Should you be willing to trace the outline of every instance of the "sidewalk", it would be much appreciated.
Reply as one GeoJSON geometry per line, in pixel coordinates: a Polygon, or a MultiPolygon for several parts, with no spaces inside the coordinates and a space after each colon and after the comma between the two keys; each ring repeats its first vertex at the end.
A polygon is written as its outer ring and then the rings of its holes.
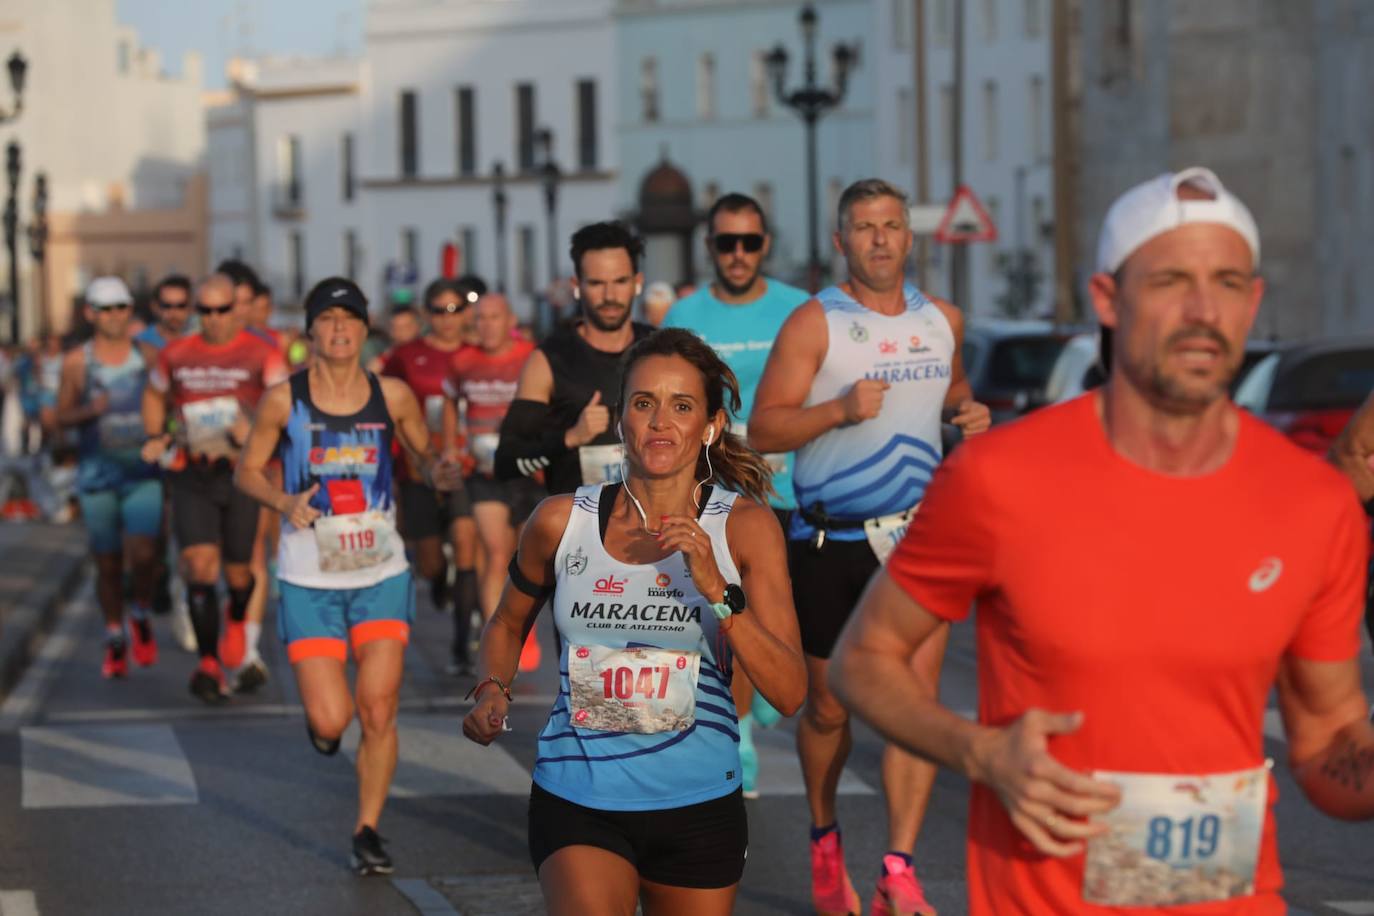
{"type": "Polygon", "coordinates": [[[30,659],[36,635],[50,627],[57,609],[79,580],[88,552],[87,531],[80,525],[62,525],[43,522],[0,523],[0,697],[9,692],[30,659]]]}

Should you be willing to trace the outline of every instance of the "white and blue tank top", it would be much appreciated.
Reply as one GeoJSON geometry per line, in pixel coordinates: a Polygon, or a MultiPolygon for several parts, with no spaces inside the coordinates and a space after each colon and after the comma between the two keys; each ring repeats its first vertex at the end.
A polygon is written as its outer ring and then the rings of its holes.
{"type": "Polygon", "coordinates": [[[147,366],[138,348],[131,345],[128,357],[118,366],[109,366],[97,360],[92,341],[84,344],[85,378],[82,403],[88,404],[101,393],[108,397],[108,405],[104,413],[80,426],[78,441],[78,490],[91,492],[114,487],[125,481],[145,479],[158,476],[158,465],[142,462],[141,451],[145,438],[141,412],[143,391],[147,383],[147,366]]]}
{"type": "MultiPolygon", "coordinates": [[[[939,308],[912,284],[904,285],[906,309],[898,315],[886,315],[865,307],[836,285],[816,295],[825,313],[828,335],[827,352],[803,406],[808,407],[844,396],[858,379],[880,379],[889,383],[878,416],[860,423],[833,428],[797,450],[793,474],[797,505],[810,509],[819,505],[832,519],[858,521],[901,513],[918,504],[942,455],[941,415],[951,380],[955,341],[952,328],[939,308]]],[[[793,539],[811,538],[815,528],[794,512],[789,535],[793,539]]],[[[864,540],[863,528],[834,530],[828,536],[838,540],[864,540]]]]}
{"type": "MultiPolygon", "coordinates": [[[[732,667],[728,647],[708,600],[695,588],[683,556],[677,552],[653,564],[630,564],[611,557],[602,544],[602,514],[607,518],[620,484],[582,486],[575,492],[568,524],[555,555],[556,581],[551,603],[560,640],[560,691],[539,739],[533,779],[541,788],[571,802],[596,809],[628,811],[665,809],[700,803],[732,793],[741,785],[738,724],[730,687],[732,667]],[[573,713],[568,664],[577,652],[600,651],[597,647],[619,650],[658,649],[700,653],[693,722],[687,726],[648,734],[578,727],[573,713]]],[[[710,537],[718,569],[728,582],[741,582],[726,541],[726,524],[737,494],[712,487],[698,521],[710,537]]]]}

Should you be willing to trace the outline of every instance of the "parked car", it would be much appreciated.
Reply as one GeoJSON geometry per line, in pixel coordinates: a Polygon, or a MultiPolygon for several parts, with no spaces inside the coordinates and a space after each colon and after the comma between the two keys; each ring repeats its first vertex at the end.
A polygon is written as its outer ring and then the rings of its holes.
{"type": "Polygon", "coordinates": [[[1067,341],[1073,336],[1073,330],[1042,321],[1022,321],[977,319],[970,321],[965,328],[963,351],[964,368],[976,399],[989,406],[994,424],[1010,419],[1044,403],[1043,393],[1056,359],[1067,341]]]}
{"type": "Polygon", "coordinates": [[[1295,444],[1324,455],[1334,439],[1347,424],[1354,411],[1374,389],[1374,337],[1348,337],[1293,344],[1276,349],[1256,362],[1239,385],[1235,395],[1236,403],[1285,433],[1295,444]]]}

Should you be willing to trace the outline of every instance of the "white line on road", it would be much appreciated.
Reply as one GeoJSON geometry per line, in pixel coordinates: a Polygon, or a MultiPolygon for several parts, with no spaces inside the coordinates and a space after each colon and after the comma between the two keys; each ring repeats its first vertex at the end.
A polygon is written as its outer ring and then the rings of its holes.
{"type": "Polygon", "coordinates": [[[1325,905],[1338,911],[1353,916],[1374,916],[1374,901],[1324,901],[1325,905]]]}
{"type": "Polygon", "coordinates": [[[458,912],[454,909],[446,898],[423,879],[407,878],[392,878],[392,884],[418,911],[423,916],[459,916],[458,912]]]}
{"type": "MultiPolygon", "coordinates": [[[[484,748],[463,737],[450,720],[420,715],[403,715],[398,717],[399,755],[390,793],[390,798],[411,798],[460,795],[496,795],[529,796],[531,777],[528,771],[498,743],[484,748]]],[[[351,726],[343,735],[342,751],[355,762],[361,729],[351,726]]]]}
{"type": "Polygon", "coordinates": [[[0,916],[39,916],[35,893],[29,890],[18,890],[16,891],[0,891],[0,916]]]}
{"type": "Polygon", "coordinates": [[[79,725],[55,727],[28,727],[21,729],[22,790],[21,795],[23,809],[188,804],[198,803],[198,789],[190,766],[170,724],[142,724],[138,725],[79,725]]]}
{"type": "Polygon", "coordinates": [[[44,640],[37,656],[30,665],[22,678],[0,706],[0,733],[12,732],[33,721],[57,674],[59,666],[71,653],[77,644],[80,632],[89,617],[95,615],[96,605],[89,575],[71,600],[65,603],[60,611],[54,632],[44,640]]]}

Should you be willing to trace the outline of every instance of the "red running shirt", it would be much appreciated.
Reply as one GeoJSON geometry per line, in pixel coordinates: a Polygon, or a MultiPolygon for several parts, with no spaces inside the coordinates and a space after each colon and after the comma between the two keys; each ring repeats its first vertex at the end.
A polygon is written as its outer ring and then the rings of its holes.
{"type": "MultiPolygon", "coordinates": [[[[1217,472],[1190,478],[1163,476],[1130,463],[1112,449],[1097,413],[1096,395],[1087,395],[993,430],[961,445],[936,472],[917,517],[886,568],[893,580],[926,610],[949,621],[963,620],[975,600],[980,723],[1005,726],[1033,707],[1056,712],[1084,711],[1080,731],[1050,739],[1051,754],[1073,769],[1173,774],[1216,773],[1259,766],[1265,757],[1262,727],[1266,700],[1285,654],[1325,662],[1351,659],[1358,653],[1368,529],[1353,489],[1341,474],[1243,412],[1233,456],[1217,472]]],[[[970,912],[978,914],[1117,913],[1082,901],[1083,856],[1062,860],[1041,856],[1022,838],[991,789],[972,787],[967,851],[970,912]]],[[[1273,812],[1276,790],[1272,779],[1254,895],[1228,901],[1153,909],[1134,907],[1119,912],[1187,914],[1283,914],[1273,812]]]]}
{"type": "Polygon", "coordinates": [[[253,411],[266,388],[287,378],[287,367],[279,350],[245,330],[224,344],[210,345],[201,334],[185,336],[171,342],[159,352],[155,366],[150,374],[150,385],[159,392],[169,393],[173,409],[179,409],[189,403],[224,396],[234,396],[246,411],[253,411]]]}
{"type": "MultiPolygon", "coordinates": [[[[450,361],[457,351],[444,350],[434,346],[424,337],[419,337],[385,353],[380,374],[401,379],[410,387],[419,402],[436,449],[440,447],[439,436],[442,431],[442,410],[444,399],[444,384],[448,376],[450,361]]],[[[406,457],[399,465],[397,479],[417,480],[421,477],[406,457]]],[[[398,435],[396,449],[400,449],[398,435]]]]}
{"type": "Polygon", "coordinates": [[[469,436],[498,433],[502,422],[516,393],[520,374],[526,361],[535,348],[531,342],[522,339],[513,341],[508,351],[492,357],[479,347],[471,346],[463,348],[452,357],[451,371],[444,390],[447,396],[454,399],[463,398],[467,403],[467,431],[469,436]]]}

